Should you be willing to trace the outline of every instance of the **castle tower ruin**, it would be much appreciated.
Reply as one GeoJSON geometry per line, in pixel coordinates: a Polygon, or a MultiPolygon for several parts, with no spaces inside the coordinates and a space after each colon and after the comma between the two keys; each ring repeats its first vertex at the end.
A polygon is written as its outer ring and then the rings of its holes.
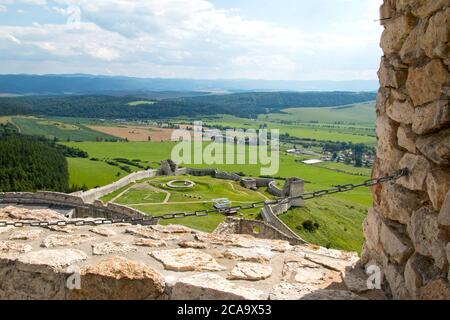
{"type": "Polygon", "coordinates": [[[365,241],[362,257],[364,265],[378,265],[383,272],[387,291],[391,292],[394,299],[450,299],[449,272],[450,248],[450,128],[450,0],[384,0],[381,10],[381,22],[384,27],[381,44],[384,53],[379,71],[380,86],[377,102],[377,119],[376,123],[378,140],[377,155],[373,173],[374,177],[384,176],[402,168],[409,168],[410,174],[396,182],[377,186],[372,189],[374,201],[364,225],[365,241]]]}

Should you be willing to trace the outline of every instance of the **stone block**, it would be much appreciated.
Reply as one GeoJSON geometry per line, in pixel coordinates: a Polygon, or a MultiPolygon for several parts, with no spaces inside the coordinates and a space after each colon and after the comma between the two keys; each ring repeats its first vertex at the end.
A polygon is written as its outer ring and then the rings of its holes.
{"type": "Polygon", "coordinates": [[[393,18],[384,23],[385,29],[382,35],[381,40],[381,47],[386,55],[393,54],[399,52],[408,36],[412,30],[416,22],[416,20],[414,16],[407,14],[396,17],[394,16],[393,18]]]}
{"type": "Polygon", "coordinates": [[[409,171],[409,175],[398,180],[398,183],[408,189],[416,191],[425,191],[425,183],[428,173],[430,169],[430,164],[426,158],[422,156],[410,154],[408,153],[401,159],[400,164],[400,168],[407,168],[409,171]]]}
{"type": "Polygon", "coordinates": [[[411,242],[409,238],[407,237],[405,228],[399,224],[389,223],[391,224],[382,223],[380,233],[380,241],[384,249],[388,256],[390,261],[399,264],[405,263],[408,258],[413,254],[414,250],[411,242]]]}
{"type": "Polygon", "coordinates": [[[184,278],[178,279],[172,288],[170,298],[173,300],[260,300],[267,299],[268,295],[260,290],[248,287],[239,286],[229,281],[218,275],[209,273],[204,273],[184,278]]]}
{"type": "Polygon", "coordinates": [[[382,197],[380,205],[380,211],[385,218],[396,221],[402,224],[406,225],[410,220],[412,213],[419,208],[426,199],[425,193],[415,192],[405,188],[403,186],[393,183],[389,183],[384,186],[381,197],[382,197]]]}
{"type": "Polygon", "coordinates": [[[420,106],[440,99],[444,85],[450,81],[450,74],[448,70],[444,65],[440,59],[434,59],[424,66],[415,68],[413,67],[409,69],[408,77],[406,83],[406,87],[412,100],[414,106],[420,106]]]}
{"type": "Polygon", "coordinates": [[[442,166],[450,166],[450,129],[446,129],[439,132],[435,134],[430,135],[421,137],[417,139],[417,147],[422,154],[429,159],[435,163],[442,166]]]}
{"type": "Polygon", "coordinates": [[[420,135],[431,133],[439,130],[450,124],[450,102],[447,100],[438,100],[440,101],[433,102],[424,106],[415,108],[413,118],[412,128],[414,132],[420,135]]]}
{"type": "Polygon", "coordinates": [[[428,26],[424,35],[421,41],[421,45],[422,49],[426,52],[427,56],[431,58],[440,58],[444,59],[450,57],[450,48],[449,44],[450,38],[450,32],[448,27],[450,24],[450,7],[445,10],[438,12],[433,16],[429,19],[428,26]]]}
{"type": "Polygon", "coordinates": [[[117,256],[111,257],[96,264],[81,269],[81,289],[71,291],[68,299],[87,300],[140,300],[157,299],[162,297],[165,289],[165,282],[161,274],[143,263],[130,260],[126,258],[117,256]]]}
{"type": "Polygon", "coordinates": [[[389,62],[386,58],[383,58],[379,69],[378,74],[380,81],[381,86],[384,87],[400,88],[405,84],[408,74],[407,70],[401,69],[395,69],[389,62]]]}
{"type": "Polygon", "coordinates": [[[417,138],[417,136],[412,130],[410,127],[411,126],[401,125],[398,130],[397,136],[398,138],[398,145],[410,153],[416,154],[416,146],[415,142],[417,138]]]}
{"type": "Polygon", "coordinates": [[[446,241],[445,236],[440,228],[439,229],[437,214],[432,208],[424,206],[413,213],[407,228],[408,233],[414,245],[416,252],[424,256],[432,257],[439,268],[444,269],[448,267],[445,250],[446,241]]]}
{"type": "Polygon", "coordinates": [[[447,227],[445,228],[450,228],[450,189],[447,193],[443,204],[438,217],[438,223],[442,226],[447,227]]]}
{"type": "Polygon", "coordinates": [[[428,174],[426,182],[427,186],[427,192],[435,210],[440,210],[444,202],[447,193],[450,188],[450,170],[446,169],[434,168],[428,174]]]}
{"type": "Polygon", "coordinates": [[[406,124],[412,124],[412,117],[414,113],[414,109],[412,105],[410,104],[408,100],[402,101],[395,100],[390,103],[387,103],[386,108],[386,112],[389,117],[393,120],[399,123],[406,124]]]}

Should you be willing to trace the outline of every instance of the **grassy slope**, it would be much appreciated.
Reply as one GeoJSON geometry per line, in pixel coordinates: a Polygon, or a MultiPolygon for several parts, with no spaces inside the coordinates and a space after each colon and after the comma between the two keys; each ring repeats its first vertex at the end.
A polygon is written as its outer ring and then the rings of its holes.
{"type": "MultiPolygon", "coordinates": [[[[282,110],[286,114],[270,114],[268,117],[269,120],[295,121],[302,122],[311,122],[316,121],[320,123],[350,123],[368,125],[373,126],[376,117],[375,108],[375,102],[369,102],[365,103],[356,104],[344,107],[320,108],[290,108],[282,110]]],[[[265,116],[260,116],[261,119],[265,119],[265,116]]]]}
{"type": "Polygon", "coordinates": [[[362,224],[367,212],[367,207],[332,197],[325,197],[320,199],[309,200],[306,207],[293,209],[280,217],[287,225],[306,241],[323,246],[340,249],[360,252],[363,240],[362,224]],[[316,231],[312,232],[306,230],[302,227],[302,223],[307,220],[319,223],[320,227],[316,231]]]}
{"type": "Polygon", "coordinates": [[[68,182],[72,185],[77,185],[81,187],[85,184],[88,188],[92,188],[105,185],[117,180],[126,175],[126,173],[119,169],[102,162],[90,161],[89,159],[73,158],[68,158],[69,172],[70,181],[68,182]],[[118,172],[120,172],[120,176],[116,176],[118,172]]]}

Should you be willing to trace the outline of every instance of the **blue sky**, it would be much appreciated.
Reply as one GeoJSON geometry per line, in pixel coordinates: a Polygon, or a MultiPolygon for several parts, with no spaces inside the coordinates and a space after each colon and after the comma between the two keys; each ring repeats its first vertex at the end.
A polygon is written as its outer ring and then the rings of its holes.
{"type": "Polygon", "coordinates": [[[149,77],[198,78],[241,78],[291,80],[336,80],[375,79],[381,53],[378,42],[383,27],[373,20],[378,18],[378,10],[382,0],[173,0],[0,0],[0,73],[84,73],[149,77]]]}

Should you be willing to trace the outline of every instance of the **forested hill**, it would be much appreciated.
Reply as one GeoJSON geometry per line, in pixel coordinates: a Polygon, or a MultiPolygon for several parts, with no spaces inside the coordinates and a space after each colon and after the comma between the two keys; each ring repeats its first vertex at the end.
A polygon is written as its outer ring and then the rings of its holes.
{"type": "Polygon", "coordinates": [[[307,107],[320,107],[339,106],[375,100],[376,96],[375,92],[363,92],[359,93],[349,92],[255,92],[253,93],[242,93],[223,95],[213,95],[161,100],[152,102],[152,104],[135,104],[131,103],[143,99],[129,96],[123,97],[88,95],[39,96],[29,96],[10,98],[0,98],[0,115],[33,115],[79,117],[100,118],[111,118],[132,119],[147,118],[158,119],[182,116],[202,116],[220,114],[228,114],[243,117],[254,117],[260,114],[279,111],[284,108],[307,107]]]}
{"type": "Polygon", "coordinates": [[[139,78],[115,76],[102,76],[79,74],[69,75],[0,75],[0,93],[21,94],[64,94],[68,93],[85,94],[100,94],[106,91],[200,91],[216,92],[269,91],[376,91],[379,85],[377,80],[331,81],[284,81],[241,79],[217,79],[213,80],[203,79],[173,79],[151,78],[139,78]]]}
{"type": "Polygon", "coordinates": [[[0,192],[17,191],[29,191],[46,190],[67,192],[69,185],[69,178],[67,161],[62,151],[44,140],[40,140],[36,138],[18,135],[2,135],[0,127],[0,192]]]}

